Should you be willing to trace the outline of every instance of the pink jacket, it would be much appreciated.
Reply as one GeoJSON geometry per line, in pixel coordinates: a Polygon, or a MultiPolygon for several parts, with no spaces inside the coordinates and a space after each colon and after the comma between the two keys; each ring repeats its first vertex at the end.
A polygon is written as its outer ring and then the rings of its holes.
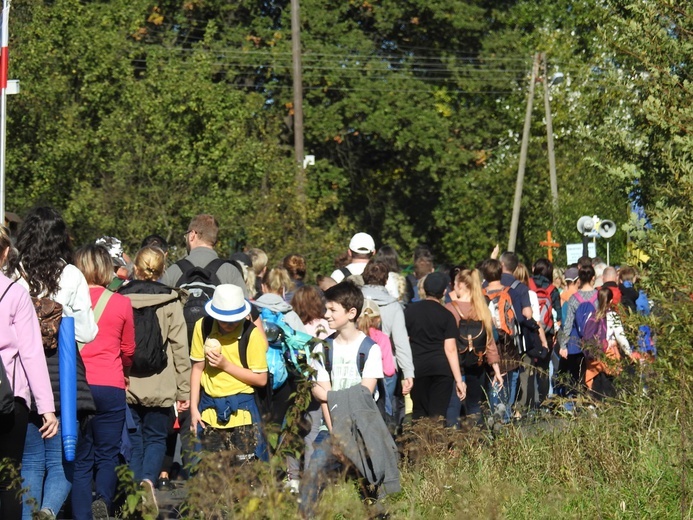
{"type": "MultiPolygon", "coordinates": [[[[29,293],[16,282],[9,289],[0,303],[0,355],[9,380],[14,382],[13,388],[15,396],[23,399],[29,407],[33,393],[39,415],[55,411],[52,390],[42,343],[42,339],[38,320],[29,293]]],[[[0,297],[11,284],[10,279],[0,272],[0,297]]]]}
{"type": "Polygon", "coordinates": [[[396,370],[395,364],[392,352],[392,346],[390,338],[380,330],[372,327],[369,330],[369,337],[381,347],[383,372],[385,376],[389,377],[395,374],[396,370]]]}

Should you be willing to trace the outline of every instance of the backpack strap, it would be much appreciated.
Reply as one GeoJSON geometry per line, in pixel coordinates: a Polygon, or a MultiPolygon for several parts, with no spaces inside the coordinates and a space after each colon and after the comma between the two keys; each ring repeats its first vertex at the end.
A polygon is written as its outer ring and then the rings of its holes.
{"type": "Polygon", "coordinates": [[[521,282],[519,280],[515,279],[511,285],[510,285],[508,289],[515,289],[519,286],[521,282]]]}
{"type": "MultiPolygon", "coordinates": [[[[255,327],[254,323],[247,319],[243,319],[243,330],[238,342],[239,356],[242,368],[249,368],[247,358],[247,354],[250,336],[255,327]]],[[[202,320],[202,328],[203,344],[211,333],[213,326],[214,320],[215,319],[209,316],[205,316],[202,320]]]]}
{"type": "MultiPolygon", "coordinates": [[[[105,289],[93,309],[95,322],[97,326],[108,302],[110,300],[114,293],[108,289],[105,289]]],[[[76,342],[80,353],[86,343],[81,342],[76,342]]]]}
{"type": "Polygon", "coordinates": [[[181,279],[187,272],[191,270],[195,267],[190,261],[185,258],[178,260],[175,264],[181,269],[181,274],[176,282],[175,286],[178,286],[181,279]]]}
{"type": "Polygon", "coordinates": [[[372,346],[376,344],[370,337],[366,336],[359,347],[357,355],[357,366],[360,376],[363,377],[363,373],[364,367],[372,346]]]}
{"type": "Polygon", "coordinates": [[[12,281],[7,287],[3,293],[0,297],[0,302],[2,301],[9,290],[16,282],[17,281],[12,281]]]}
{"type": "Polygon", "coordinates": [[[345,279],[352,275],[351,271],[346,267],[341,267],[339,270],[344,276],[345,279]]]}
{"type": "Polygon", "coordinates": [[[98,324],[104,310],[108,302],[114,293],[106,289],[102,294],[96,304],[93,310],[94,312],[94,319],[98,326],[98,324]]]}
{"type": "Polygon", "coordinates": [[[255,326],[249,319],[244,319],[243,330],[238,342],[239,356],[241,364],[244,368],[249,368],[247,358],[247,354],[249,343],[249,339],[252,332],[255,328],[255,326]]]}
{"type": "Polygon", "coordinates": [[[231,261],[221,258],[216,258],[206,265],[205,269],[209,271],[212,275],[216,277],[219,282],[221,283],[218,277],[217,272],[224,264],[229,263],[233,265],[231,261]]]}

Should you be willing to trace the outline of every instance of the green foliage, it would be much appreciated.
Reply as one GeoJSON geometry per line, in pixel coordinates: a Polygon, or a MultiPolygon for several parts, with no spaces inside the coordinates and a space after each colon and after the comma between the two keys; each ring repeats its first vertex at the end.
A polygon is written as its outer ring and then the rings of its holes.
{"type": "MultiPolygon", "coordinates": [[[[289,2],[163,1],[154,6],[145,2],[80,3],[73,0],[19,0],[13,4],[11,74],[22,79],[22,94],[9,102],[8,208],[21,211],[38,202],[50,202],[64,211],[79,243],[105,233],[120,236],[133,252],[144,235],[157,231],[182,248],[182,233],[190,216],[202,211],[214,213],[222,223],[221,253],[244,243],[267,250],[274,260],[297,250],[307,255],[314,272],[331,270],[333,257],[344,250],[348,236],[359,229],[371,232],[379,243],[393,243],[405,258],[418,242],[431,243],[440,261],[475,263],[507,238],[530,55],[537,49],[547,50],[555,61],[584,75],[601,48],[591,21],[602,16],[604,7],[590,3],[512,2],[489,4],[474,0],[447,2],[305,2],[301,3],[306,151],[319,159],[308,171],[307,202],[302,208],[297,202],[291,151],[293,115],[289,2]],[[574,47],[573,32],[579,34],[579,53],[574,47]]],[[[582,214],[595,212],[620,221],[626,210],[624,187],[618,183],[599,186],[600,173],[585,154],[583,129],[593,117],[583,80],[556,91],[555,118],[562,210],[554,236],[562,242],[573,241],[575,220],[582,214]],[[597,187],[587,200],[572,201],[585,184],[597,187]]],[[[552,223],[548,192],[545,133],[536,109],[518,249],[528,261],[542,253],[538,243],[552,223]]],[[[623,248],[623,235],[618,235],[613,249],[623,248]]]]}
{"type": "Polygon", "coordinates": [[[121,503],[120,511],[118,516],[123,518],[143,520],[155,520],[154,516],[150,513],[145,505],[145,493],[136,481],[134,481],[134,475],[127,465],[121,465],[116,468],[116,472],[118,479],[118,486],[116,499],[116,503],[121,503]]]}

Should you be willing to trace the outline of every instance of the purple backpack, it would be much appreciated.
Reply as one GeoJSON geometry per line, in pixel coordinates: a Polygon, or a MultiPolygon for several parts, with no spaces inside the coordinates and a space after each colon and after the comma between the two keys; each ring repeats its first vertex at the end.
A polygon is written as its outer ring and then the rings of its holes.
{"type": "Polygon", "coordinates": [[[567,346],[568,348],[568,354],[576,354],[582,352],[581,340],[586,337],[585,332],[585,328],[589,319],[596,311],[597,292],[595,291],[593,296],[589,299],[584,299],[582,295],[577,291],[573,296],[580,302],[576,310],[570,335],[567,346]]]}

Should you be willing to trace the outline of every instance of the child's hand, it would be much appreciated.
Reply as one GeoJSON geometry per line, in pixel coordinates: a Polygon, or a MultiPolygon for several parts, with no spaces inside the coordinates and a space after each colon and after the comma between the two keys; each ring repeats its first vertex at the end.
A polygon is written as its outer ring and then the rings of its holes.
{"type": "Polygon", "coordinates": [[[225,357],[219,352],[212,350],[206,353],[206,358],[209,365],[222,371],[226,371],[226,365],[227,361],[225,357]]]}
{"type": "Polygon", "coordinates": [[[191,422],[190,429],[193,436],[197,436],[198,425],[203,429],[205,428],[206,424],[202,421],[200,412],[197,409],[191,408],[190,419],[191,417],[191,422]]]}

